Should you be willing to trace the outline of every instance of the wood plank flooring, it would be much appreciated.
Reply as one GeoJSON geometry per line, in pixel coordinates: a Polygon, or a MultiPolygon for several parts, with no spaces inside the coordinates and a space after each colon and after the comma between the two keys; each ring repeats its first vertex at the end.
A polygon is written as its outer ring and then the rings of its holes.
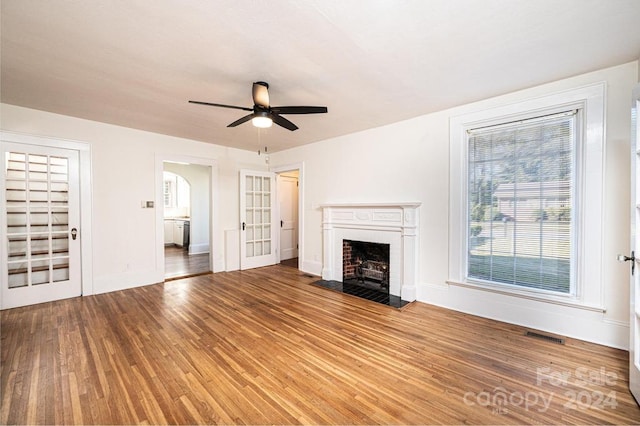
{"type": "Polygon", "coordinates": [[[294,258],[289,259],[285,260],[282,260],[280,264],[283,266],[291,267],[294,268],[298,269],[298,258],[296,257],[294,258]]]}
{"type": "Polygon", "coordinates": [[[172,279],[206,273],[210,271],[209,258],[209,253],[195,254],[189,255],[187,250],[181,247],[170,245],[164,247],[165,257],[165,279],[172,279]]]}
{"type": "Polygon", "coordinates": [[[640,424],[640,410],[627,389],[627,352],[567,338],[565,346],[523,336],[525,329],[415,302],[399,310],[311,285],[318,278],[307,276],[294,269],[279,265],[255,270],[205,275],[122,291],[3,311],[1,315],[1,393],[0,424],[477,424],[640,424]]]}

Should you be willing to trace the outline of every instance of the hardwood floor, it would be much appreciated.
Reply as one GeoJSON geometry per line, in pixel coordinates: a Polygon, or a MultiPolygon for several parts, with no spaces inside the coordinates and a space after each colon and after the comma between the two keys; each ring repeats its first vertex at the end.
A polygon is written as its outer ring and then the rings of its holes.
{"type": "Polygon", "coordinates": [[[640,410],[627,389],[627,352],[567,338],[565,346],[524,336],[522,327],[471,316],[415,302],[399,310],[311,285],[316,279],[294,269],[278,265],[249,271],[205,275],[139,288],[3,311],[1,315],[1,424],[216,424],[534,424],[640,424],[640,410]]]}
{"type": "Polygon", "coordinates": [[[171,245],[164,248],[165,254],[165,279],[172,279],[206,273],[210,271],[209,258],[209,253],[189,255],[186,249],[171,245]]]}
{"type": "Polygon", "coordinates": [[[281,265],[293,268],[298,269],[298,258],[296,257],[294,258],[289,259],[285,260],[282,260],[280,263],[281,265]]]}

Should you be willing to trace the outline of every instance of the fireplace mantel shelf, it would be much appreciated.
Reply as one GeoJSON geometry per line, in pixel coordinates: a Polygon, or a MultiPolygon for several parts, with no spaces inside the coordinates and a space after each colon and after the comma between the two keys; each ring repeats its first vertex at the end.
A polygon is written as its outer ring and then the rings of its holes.
{"type": "Polygon", "coordinates": [[[419,202],[370,202],[366,203],[342,202],[335,203],[326,203],[320,204],[320,208],[327,208],[336,207],[343,208],[347,207],[379,208],[399,207],[402,208],[414,208],[418,207],[423,203],[419,202]]]}

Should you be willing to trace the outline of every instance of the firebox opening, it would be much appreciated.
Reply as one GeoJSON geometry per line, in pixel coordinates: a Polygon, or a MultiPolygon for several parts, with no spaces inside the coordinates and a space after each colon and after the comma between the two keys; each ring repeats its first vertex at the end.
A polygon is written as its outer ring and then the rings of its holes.
{"type": "Polygon", "coordinates": [[[389,274],[390,244],[385,244],[359,241],[349,240],[343,240],[343,283],[348,283],[383,292],[389,294],[389,274]]]}

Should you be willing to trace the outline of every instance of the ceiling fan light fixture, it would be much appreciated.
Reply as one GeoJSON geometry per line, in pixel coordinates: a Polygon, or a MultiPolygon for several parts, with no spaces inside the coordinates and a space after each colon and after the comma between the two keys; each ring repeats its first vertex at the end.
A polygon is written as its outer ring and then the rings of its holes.
{"type": "Polygon", "coordinates": [[[253,126],[260,128],[268,128],[272,126],[273,122],[271,118],[265,115],[264,116],[260,115],[252,118],[252,122],[253,126]]]}
{"type": "Polygon", "coordinates": [[[231,123],[227,127],[232,128],[252,120],[253,127],[264,128],[268,128],[275,124],[288,130],[293,131],[299,129],[296,125],[281,115],[286,114],[309,114],[328,113],[327,107],[323,106],[280,106],[272,107],[269,102],[269,95],[268,91],[269,85],[265,82],[259,81],[253,83],[252,90],[252,96],[254,103],[253,108],[222,104],[190,100],[189,103],[218,107],[236,109],[252,112],[231,123]]]}

